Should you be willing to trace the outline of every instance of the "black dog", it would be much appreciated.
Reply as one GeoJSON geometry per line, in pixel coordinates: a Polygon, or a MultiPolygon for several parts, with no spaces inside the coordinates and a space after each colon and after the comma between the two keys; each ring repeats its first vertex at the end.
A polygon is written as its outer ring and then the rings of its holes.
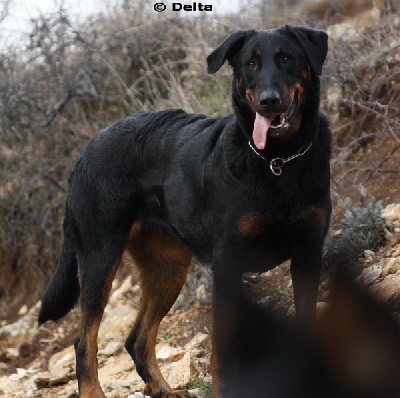
{"type": "Polygon", "coordinates": [[[146,385],[147,394],[153,397],[184,397],[185,393],[171,390],[161,374],[156,361],[154,348],[159,324],[178,296],[187,275],[192,256],[213,264],[214,278],[213,313],[214,321],[212,366],[214,397],[222,397],[225,393],[224,383],[234,375],[235,330],[241,321],[237,305],[240,299],[242,273],[246,271],[265,271],[290,258],[296,311],[300,320],[311,327],[314,322],[315,307],[322,257],[323,242],[328,229],[331,211],[329,166],[331,135],[327,119],[319,112],[319,77],[327,52],[327,34],[301,27],[285,27],[264,31],[245,30],[234,33],[208,57],[208,73],[215,73],[227,60],[234,70],[232,89],[234,114],[219,118],[188,114],[180,110],[136,114],[116,123],[93,138],[79,158],[70,178],[64,226],[64,239],[60,262],[43,300],[39,321],[56,320],[68,313],[80,296],[83,315],[81,337],[75,341],[77,374],[81,397],[104,397],[97,376],[97,334],[114,276],[124,250],[131,252],[140,272],[143,292],[139,314],[126,342],[126,347],[146,385]]]}

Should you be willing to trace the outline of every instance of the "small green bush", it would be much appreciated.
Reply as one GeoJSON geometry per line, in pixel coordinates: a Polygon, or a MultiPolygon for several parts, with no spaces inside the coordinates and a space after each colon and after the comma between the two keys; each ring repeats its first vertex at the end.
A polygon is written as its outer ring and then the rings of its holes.
{"type": "Polygon", "coordinates": [[[200,389],[201,391],[201,397],[204,398],[211,398],[212,394],[212,382],[208,380],[202,378],[198,378],[198,379],[194,381],[187,384],[186,387],[189,390],[196,389],[200,389]]]}
{"type": "Polygon", "coordinates": [[[324,274],[329,275],[339,265],[352,265],[362,255],[365,250],[375,250],[382,242],[384,238],[384,222],[381,215],[383,207],[382,202],[374,197],[368,196],[365,187],[360,190],[361,196],[361,206],[354,206],[352,200],[348,198],[339,201],[338,206],[346,210],[340,222],[340,233],[327,238],[325,245],[323,265],[324,263],[324,274]]]}
{"type": "Polygon", "coordinates": [[[342,232],[342,237],[354,251],[354,255],[358,257],[366,250],[375,250],[381,243],[384,236],[384,222],[381,215],[383,208],[382,201],[378,200],[375,197],[367,196],[367,189],[361,188],[362,205],[358,207],[354,207],[350,197],[344,200],[339,202],[339,206],[346,210],[340,224],[342,232]]]}

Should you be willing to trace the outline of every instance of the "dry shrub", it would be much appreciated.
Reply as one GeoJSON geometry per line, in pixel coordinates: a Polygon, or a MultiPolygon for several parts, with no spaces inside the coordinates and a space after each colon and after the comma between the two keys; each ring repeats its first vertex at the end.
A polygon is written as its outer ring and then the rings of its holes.
{"type": "Polygon", "coordinates": [[[387,191],[387,196],[382,196],[386,188],[394,184],[399,175],[400,121],[400,42],[398,38],[400,34],[400,20],[393,18],[378,26],[349,34],[338,34],[331,37],[330,56],[325,79],[330,79],[324,104],[333,124],[335,148],[332,165],[334,195],[338,198],[350,195],[355,186],[367,186],[371,195],[386,201],[396,193],[387,191]]]}

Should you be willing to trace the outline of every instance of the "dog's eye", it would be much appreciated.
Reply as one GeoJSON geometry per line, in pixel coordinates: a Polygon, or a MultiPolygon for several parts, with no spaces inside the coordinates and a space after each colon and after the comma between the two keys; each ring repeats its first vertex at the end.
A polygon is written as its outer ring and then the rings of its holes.
{"type": "Polygon", "coordinates": [[[248,60],[250,61],[246,62],[246,66],[251,69],[255,69],[256,67],[256,62],[253,60],[248,60]]]}
{"type": "Polygon", "coordinates": [[[284,54],[282,54],[281,59],[282,64],[287,64],[291,62],[292,60],[293,59],[289,56],[284,54]]]}

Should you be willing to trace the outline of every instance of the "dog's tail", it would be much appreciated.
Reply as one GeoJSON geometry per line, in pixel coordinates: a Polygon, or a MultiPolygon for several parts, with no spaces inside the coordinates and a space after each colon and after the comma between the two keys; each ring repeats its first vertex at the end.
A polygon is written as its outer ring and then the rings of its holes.
{"type": "Polygon", "coordinates": [[[43,298],[38,320],[39,326],[48,320],[56,321],[66,315],[76,304],[80,294],[80,290],[78,276],[78,266],[75,247],[71,239],[70,235],[65,233],[62,247],[60,260],[57,268],[43,298]]]}

